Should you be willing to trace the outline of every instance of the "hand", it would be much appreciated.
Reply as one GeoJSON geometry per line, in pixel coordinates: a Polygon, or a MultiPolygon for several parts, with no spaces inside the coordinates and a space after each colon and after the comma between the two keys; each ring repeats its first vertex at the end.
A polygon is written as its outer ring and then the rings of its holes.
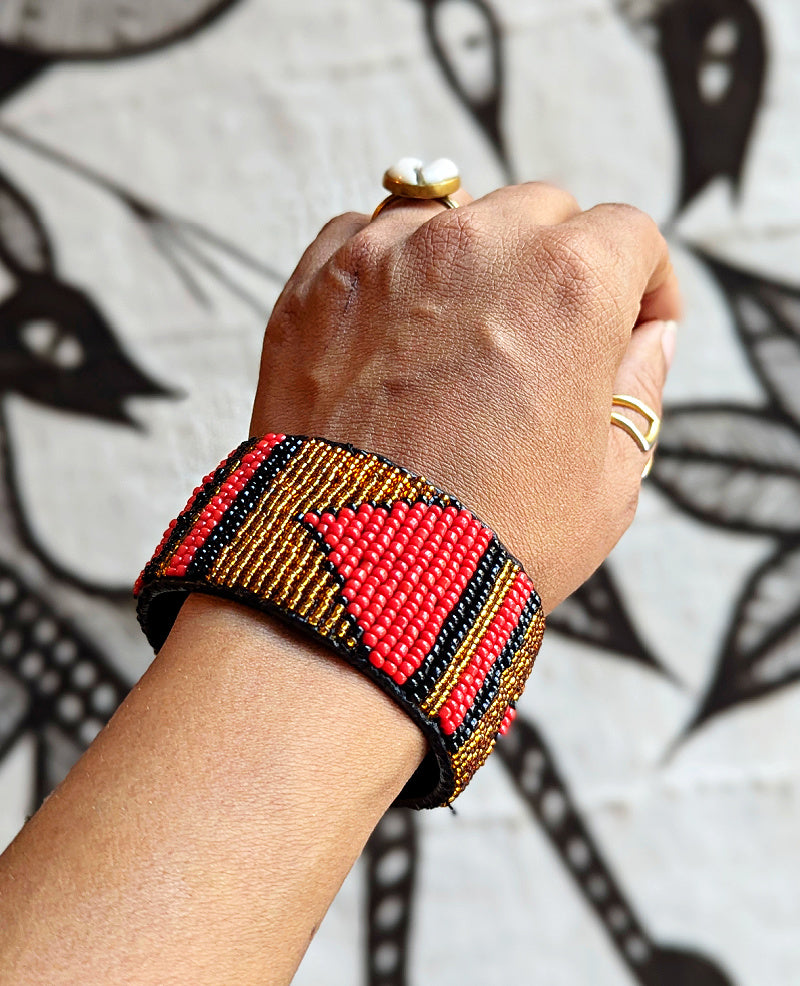
{"type": "Polygon", "coordinates": [[[475,201],[457,194],[462,207],[445,211],[439,203],[402,201],[387,208],[372,223],[365,215],[347,214],[330,221],[308,248],[276,304],[267,328],[250,434],[278,432],[326,437],[385,455],[455,495],[480,516],[523,563],[549,612],[599,565],[633,519],[646,457],[630,437],[610,423],[612,393],[626,393],[642,399],[659,413],[674,329],[663,324],[680,316],[680,300],[665,241],[653,221],[633,207],[605,204],[583,212],[568,193],[544,183],[505,187],[475,201]]]}

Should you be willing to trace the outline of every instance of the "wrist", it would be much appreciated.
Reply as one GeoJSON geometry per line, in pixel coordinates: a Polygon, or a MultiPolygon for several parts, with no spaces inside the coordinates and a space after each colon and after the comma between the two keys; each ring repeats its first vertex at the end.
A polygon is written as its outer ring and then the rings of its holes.
{"type": "MultiPolygon", "coordinates": [[[[315,769],[325,774],[324,785],[329,789],[341,780],[343,797],[353,796],[373,809],[376,798],[382,806],[375,815],[375,821],[397,795],[422,760],[427,747],[422,733],[399,707],[354,668],[320,644],[265,614],[231,601],[193,592],[183,605],[159,658],[173,662],[200,650],[216,663],[205,663],[203,673],[218,677],[218,687],[240,689],[228,711],[238,704],[250,711],[245,721],[229,714],[220,720],[219,729],[242,728],[257,734],[259,717],[268,715],[271,727],[283,729],[287,740],[281,758],[287,768],[293,750],[299,750],[304,759],[308,757],[303,736],[314,749],[315,769]]],[[[252,764],[253,770],[272,770],[274,763],[252,764]]]]}

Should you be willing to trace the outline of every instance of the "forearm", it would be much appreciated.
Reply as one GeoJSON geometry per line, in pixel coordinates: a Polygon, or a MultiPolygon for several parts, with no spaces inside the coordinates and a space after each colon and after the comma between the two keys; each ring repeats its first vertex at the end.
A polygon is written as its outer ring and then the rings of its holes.
{"type": "Polygon", "coordinates": [[[0,860],[0,964],[7,984],[126,982],[132,984],[288,983],[325,911],[378,820],[420,761],[425,747],[420,731],[376,687],[333,655],[249,611],[195,595],[188,600],[165,647],[103,733],[0,860]]]}

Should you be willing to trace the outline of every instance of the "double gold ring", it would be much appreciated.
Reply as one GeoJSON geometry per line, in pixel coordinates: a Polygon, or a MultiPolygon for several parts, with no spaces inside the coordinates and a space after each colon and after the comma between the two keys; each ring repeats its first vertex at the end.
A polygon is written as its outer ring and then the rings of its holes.
{"type": "MultiPolygon", "coordinates": [[[[645,433],[627,416],[612,410],[610,417],[612,423],[626,432],[646,455],[651,452],[657,440],[661,425],[661,419],[647,404],[637,398],[622,394],[614,394],[612,398],[612,407],[620,407],[638,412],[647,421],[647,429],[645,433]]],[[[642,478],[646,478],[652,467],[653,458],[651,454],[642,473],[642,478]]]]}

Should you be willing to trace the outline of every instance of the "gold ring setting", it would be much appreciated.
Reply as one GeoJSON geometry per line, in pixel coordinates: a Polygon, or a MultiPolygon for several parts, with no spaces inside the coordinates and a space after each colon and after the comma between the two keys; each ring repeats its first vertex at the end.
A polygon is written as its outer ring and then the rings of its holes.
{"type": "Polygon", "coordinates": [[[434,200],[439,202],[449,209],[457,208],[459,204],[449,197],[462,186],[458,169],[451,159],[440,158],[428,163],[417,158],[405,157],[397,162],[384,173],[382,185],[390,194],[378,205],[371,218],[375,219],[389,204],[399,199],[434,200]]]}
{"type": "MultiPolygon", "coordinates": [[[[657,440],[661,425],[661,419],[647,404],[637,398],[623,394],[614,394],[612,398],[612,407],[620,407],[638,412],[647,422],[647,429],[644,433],[629,417],[616,411],[612,411],[610,417],[612,423],[626,432],[636,443],[644,453],[650,453],[657,440]]],[[[646,478],[652,467],[653,458],[650,456],[642,473],[642,478],[646,478]]]]}

